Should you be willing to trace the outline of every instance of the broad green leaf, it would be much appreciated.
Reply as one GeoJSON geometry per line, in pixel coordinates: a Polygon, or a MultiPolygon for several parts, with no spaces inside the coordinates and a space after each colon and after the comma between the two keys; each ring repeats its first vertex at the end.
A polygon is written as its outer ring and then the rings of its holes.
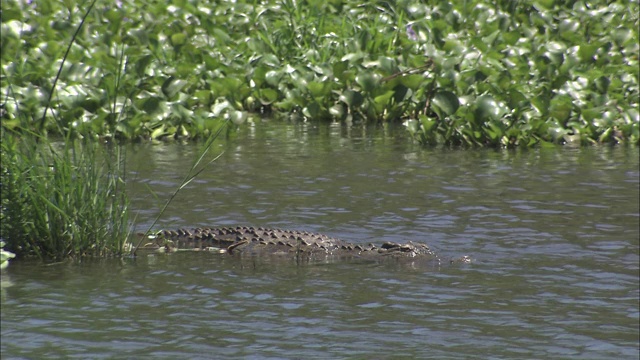
{"type": "Polygon", "coordinates": [[[260,88],[265,81],[265,76],[268,71],[269,71],[267,67],[265,66],[259,66],[254,69],[252,79],[255,84],[256,87],[260,88]]]}
{"type": "Polygon", "coordinates": [[[337,104],[329,108],[329,113],[334,117],[340,119],[342,119],[346,114],[344,106],[345,105],[337,104]]]}
{"type": "Polygon", "coordinates": [[[171,36],[171,42],[173,46],[180,46],[185,44],[186,42],[187,37],[186,34],[182,33],[176,33],[171,36]]]}
{"type": "Polygon", "coordinates": [[[232,39],[227,32],[222,29],[216,27],[212,29],[212,31],[213,35],[217,41],[221,44],[225,44],[233,41],[232,40],[232,39]]]}
{"type": "Polygon", "coordinates": [[[155,96],[151,96],[144,100],[142,104],[142,109],[149,114],[153,114],[158,112],[162,110],[161,108],[162,100],[159,98],[155,96]]]}
{"type": "Polygon", "coordinates": [[[267,53],[269,54],[263,54],[260,60],[260,63],[268,66],[275,67],[280,65],[280,62],[277,56],[273,54],[267,53]]]}
{"type": "Polygon", "coordinates": [[[613,38],[617,45],[620,46],[625,46],[629,41],[633,39],[634,35],[632,31],[628,28],[619,28],[613,31],[613,38]]]}
{"type": "Polygon", "coordinates": [[[276,87],[279,85],[283,75],[282,72],[274,70],[270,70],[272,71],[268,71],[265,75],[265,79],[268,84],[274,87],[276,87]]]}
{"type": "Polygon", "coordinates": [[[240,125],[246,121],[247,115],[245,112],[237,110],[231,110],[229,114],[229,118],[234,124],[239,125],[240,125]]]}
{"type": "Polygon", "coordinates": [[[434,95],[432,101],[432,105],[436,106],[439,109],[447,116],[453,115],[457,110],[459,108],[460,104],[458,97],[453,93],[449,91],[443,90],[438,90],[434,95]]]}
{"type": "Polygon", "coordinates": [[[364,91],[368,92],[372,92],[379,87],[379,83],[380,77],[372,74],[368,72],[364,72],[357,75],[355,80],[361,87],[364,91]]]}
{"type": "Polygon", "coordinates": [[[272,103],[278,99],[278,93],[276,90],[267,88],[268,89],[260,89],[259,92],[259,98],[260,102],[264,105],[268,105],[272,103]]]}
{"type": "Polygon", "coordinates": [[[393,90],[390,90],[381,95],[377,96],[376,96],[374,100],[376,104],[380,106],[381,107],[377,107],[377,109],[382,109],[383,106],[386,106],[391,98],[395,93],[393,90]]]}
{"type": "Polygon", "coordinates": [[[211,104],[212,100],[212,92],[209,90],[199,90],[194,93],[194,95],[200,102],[201,103],[207,105],[211,104]]]}
{"type": "Polygon", "coordinates": [[[326,89],[328,88],[325,83],[315,82],[317,81],[312,81],[307,84],[307,88],[311,95],[315,98],[320,98],[325,96],[326,95],[326,89]]]}
{"type": "Polygon", "coordinates": [[[599,44],[583,44],[579,46],[578,55],[583,62],[591,62],[593,57],[597,51],[600,46],[599,44]]]}
{"type": "Polygon", "coordinates": [[[488,95],[484,95],[477,98],[475,104],[475,114],[476,120],[485,121],[491,119],[498,119],[503,111],[498,103],[492,96],[488,95]]]}
{"type": "Polygon", "coordinates": [[[393,88],[394,92],[394,96],[393,97],[395,104],[398,104],[403,102],[407,96],[411,97],[411,93],[407,87],[401,84],[399,84],[393,88]]]}
{"type": "Polygon", "coordinates": [[[580,28],[580,24],[576,19],[572,18],[568,18],[561,21],[560,22],[558,26],[558,30],[559,30],[561,36],[565,38],[569,38],[569,35],[575,33],[580,28]]]}
{"type": "Polygon", "coordinates": [[[319,119],[321,116],[321,112],[322,112],[321,108],[317,102],[310,102],[307,106],[303,108],[303,114],[308,118],[314,120],[319,119]]]}
{"type": "Polygon", "coordinates": [[[424,76],[419,74],[411,74],[413,75],[402,76],[400,79],[401,84],[414,91],[418,89],[426,80],[424,76]]]}
{"type": "Polygon", "coordinates": [[[344,75],[344,72],[348,70],[349,62],[347,61],[340,61],[333,63],[332,67],[333,75],[333,76],[337,78],[339,82],[344,83],[346,79],[344,75]]]}
{"type": "Polygon", "coordinates": [[[550,104],[550,116],[562,122],[566,121],[569,117],[571,113],[572,107],[572,100],[570,96],[564,95],[558,95],[551,99],[550,104]]]}
{"type": "Polygon", "coordinates": [[[343,91],[339,98],[339,101],[341,101],[348,105],[349,107],[354,108],[359,107],[363,102],[364,98],[361,94],[361,93],[356,91],[350,90],[346,90],[344,91],[343,91]]]}
{"type": "Polygon", "coordinates": [[[527,100],[527,99],[524,94],[517,90],[512,90],[508,92],[509,96],[509,106],[512,108],[518,108],[526,104],[527,100]]]}
{"type": "Polygon", "coordinates": [[[382,56],[378,58],[379,64],[380,62],[380,67],[383,72],[387,74],[393,74],[399,72],[398,66],[397,65],[395,59],[388,57],[382,56]]]}
{"type": "Polygon", "coordinates": [[[151,136],[151,139],[157,139],[163,136],[167,135],[165,125],[160,125],[159,127],[153,130],[150,136],[151,136]]]}
{"type": "Polygon", "coordinates": [[[170,99],[174,97],[182,88],[189,83],[185,80],[178,79],[173,77],[169,77],[162,85],[162,91],[165,96],[170,99]]]}
{"type": "Polygon", "coordinates": [[[509,31],[502,33],[502,36],[505,41],[506,44],[511,45],[515,45],[520,38],[521,38],[521,34],[519,32],[513,31],[509,31]]]}
{"type": "Polygon", "coordinates": [[[235,94],[242,85],[243,83],[241,80],[235,77],[225,77],[223,78],[217,80],[217,81],[225,91],[222,93],[230,95],[235,95],[235,94]]]}
{"type": "Polygon", "coordinates": [[[420,121],[423,131],[427,133],[434,131],[437,126],[438,122],[437,121],[426,116],[420,116],[420,121]]]}
{"type": "Polygon", "coordinates": [[[602,94],[606,94],[609,88],[609,86],[611,82],[609,78],[605,76],[602,76],[595,79],[594,83],[596,87],[597,90],[602,94]]]}

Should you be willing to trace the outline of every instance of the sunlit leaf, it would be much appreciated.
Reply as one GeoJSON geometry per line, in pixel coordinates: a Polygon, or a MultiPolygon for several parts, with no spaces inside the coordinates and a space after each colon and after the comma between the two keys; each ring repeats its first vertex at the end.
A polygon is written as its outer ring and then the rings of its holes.
{"type": "Polygon", "coordinates": [[[182,33],[176,33],[171,36],[171,43],[175,46],[185,45],[187,37],[186,34],[182,33]]]}
{"type": "Polygon", "coordinates": [[[389,103],[389,101],[394,94],[395,92],[392,90],[390,90],[381,95],[375,97],[375,103],[380,106],[379,109],[382,109],[383,106],[389,103]]]}
{"type": "Polygon", "coordinates": [[[583,62],[587,61],[591,61],[593,56],[594,56],[600,46],[599,44],[583,44],[579,46],[578,54],[580,58],[583,62]]]}
{"type": "Polygon", "coordinates": [[[280,71],[272,70],[268,71],[265,75],[265,79],[268,84],[272,86],[277,87],[278,86],[283,75],[280,71]]]}
{"type": "Polygon", "coordinates": [[[169,77],[162,85],[162,90],[164,94],[167,98],[173,98],[182,88],[189,83],[185,80],[178,79],[173,77],[169,77]]]}

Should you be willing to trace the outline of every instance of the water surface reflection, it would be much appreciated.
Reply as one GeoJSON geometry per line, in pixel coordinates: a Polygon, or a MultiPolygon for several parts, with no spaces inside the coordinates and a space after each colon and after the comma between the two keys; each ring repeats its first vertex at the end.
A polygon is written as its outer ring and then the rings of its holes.
{"type": "MultiPolygon", "coordinates": [[[[399,358],[638,358],[639,240],[639,172],[637,148],[571,148],[506,151],[481,150],[422,149],[406,141],[397,128],[354,130],[340,126],[286,125],[255,126],[214,148],[223,155],[180,194],[158,224],[162,227],[249,225],[300,229],[321,232],[359,243],[414,240],[427,242],[445,257],[471,255],[475,262],[469,265],[427,267],[365,262],[336,262],[298,266],[292,262],[242,261],[218,254],[178,254],[45,267],[14,263],[6,274],[15,285],[2,289],[2,358],[126,357],[131,358],[342,358],[346,357],[399,358]]],[[[144,230],[188,171],[199,152],[199,144],[137,144],[128,148],[132,205],[138,212],[138,230],[144,230]]]]}

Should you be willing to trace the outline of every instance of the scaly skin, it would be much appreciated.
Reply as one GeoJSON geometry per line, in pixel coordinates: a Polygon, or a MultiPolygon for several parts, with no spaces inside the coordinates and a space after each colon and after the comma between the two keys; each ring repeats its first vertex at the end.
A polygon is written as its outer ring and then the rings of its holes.
{"type": "Polygon", "coordinates": [[[422,258],[439,261],[438,257],[426,244],[410,242],[402,244],[390,242],[386,242],[379,246],[374,244],[362,245],[349,243],[339,239],[320,234],[290,230],[244,227],[226,228],[200,228],[189,230],[182,229],[176,230],[162,230],[150,237],[151,241],[142,248],[163,249],[170,251],[179,249],[200,250],[213,248],[230,254],[275,255],[292,255],[299,258],[301,256],[308,259],[323,257],[358,258],[422,258]]]}

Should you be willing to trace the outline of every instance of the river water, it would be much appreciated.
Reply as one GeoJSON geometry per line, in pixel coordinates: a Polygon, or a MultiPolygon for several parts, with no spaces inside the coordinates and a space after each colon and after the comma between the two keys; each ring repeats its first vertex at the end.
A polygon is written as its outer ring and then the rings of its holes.
{"type": "MultiPolygon", "coordinates": [[[[67,264],[44,265],[15,261],[2,273],[1,342],[2,359],[121,359],[311,359],[370,358],[374,359],[425,358],[448,359],[639,359],[639,148],[606,147],[505,150],[423,149],[407,140],[402,128],[354,128],[332,125],[262,123],[242,129],[236,136],[215,143],[212,154],[223,154],[176,197],[156,227],[256,225],[321,232],[356,243],[415,240],[428,243],[443,258],[471,256],[472,264],[435,264],[338,261],[298,265],[290,261],[251,262],[215,253],[174,253],[67,264]]],[[[128,145],[129,190],[138,231],[145,231],[197,158],[202,144],[144,144],[128,145]]]]}

